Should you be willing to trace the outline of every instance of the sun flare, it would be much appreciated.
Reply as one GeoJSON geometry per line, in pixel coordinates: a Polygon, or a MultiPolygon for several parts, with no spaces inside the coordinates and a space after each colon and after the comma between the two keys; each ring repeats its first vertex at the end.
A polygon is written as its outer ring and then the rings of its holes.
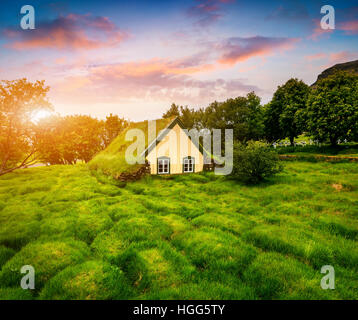
{"type": "Polygon", "coordinates": [[[35,112],[34,112],[31,117],[31,121],[33,122],[37,122],[44,118],[51,116],[53,113],[47,110],[39,110],[35,112]]]}

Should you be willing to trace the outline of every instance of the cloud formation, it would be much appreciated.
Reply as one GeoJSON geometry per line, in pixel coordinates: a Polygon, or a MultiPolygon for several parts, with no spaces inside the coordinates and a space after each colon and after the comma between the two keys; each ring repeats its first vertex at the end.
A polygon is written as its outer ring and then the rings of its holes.
{"type": "Polygon", "coordinates": [[[26,32],[26,30],[20,30],[13,28],[5,29],[3,33],[10,42],[5,46],[18,50],[43,48],[58,49],[62,50],[65,49],[95,49],[103,47],[113,46],[118,44],[125,38],[126,34],[120,30],[117,26],[106,17],[98,16],[93,16],[89,14],[82,15],[74,14],[70,14],[66,16],[61,16],[53,20],[39,23],[36,28],[30,32],[26,32]]]}
{"type": "Polygon", "coordinates": [[[339,24],[338,27],[341,30],[345,31],[347,35],[348,34],[353,35],[358,34],[358,20],[353,20],[351,21],[346,21],[339,24]]]}
{"type": "Polygon", "coordinates": [[[265,17],[266,20],[273,21],[281,20],[290,21],[295,21],[309,20],[309,14],[307,9],[302,3],[298,2],[288,2],[284,4],[286,5],[281,5],[276,8],[265,17]]]}
{"type": "Polygon", "coordinates": [[[218,49],[222,52],[222,54],[218,61],[221,63],[230,65],[247,60],[252,57],[269,55],[278,50],[287,50],[292,48],[293,46],[299,39],[295,38],[278,38],[268,37],[257,36],[253,37],[244,38],[240,37],[236,37],[230,38],[223,43],[218,45],[218,49]]]}
{"type": "Polygon", "coordinates": [[[187,9],[188,16],[197,19],[196,24],[200,26],[207,26],[217,21],[222,18],[224,14],[222,10],[222,5],[230,3],[234,0],[197,0],[195,5],[187,9]]]}
{"type": "Polygon", "coordinates": [[[323,59],[327,57],[326,53],[314,53],[316,54],[307,55],[305,56],[305,60],[309,61],[310,62],[314,61],[315,60],[319,60],[323,59]]]}
{"type": "Polygon", "coordinates": [[[176,101],[180,103],[189,103],[201,105],[216,99],[222,99],[254,91],[258,92],[262,91],[258,87],[246,84],[244,79],[229,79],[225,80],[220,78],[200,80],[194,74],[211,69],[210,65],[202,64],[194,65],[198,57],[177,60],[155,59],[144,61],[93,66],[89,67],[86,75],[68,77],[56,85],[57,96],[62,102],[71,97],[71,103],[88,101],[89,104],[98,103],[121,103],[128,100],[163,101],[176,101]]]}
{"type": "Polygon", "coordinates": [[[358,57],[358,52],[346,51],[338,51],[340,52],[335,52],[327,53],[321,52],[310,55],[307,55],[304,57],[306,61],[310,62],[317,61],[326,61],[329,63],[324,64],[324,68],[326,68],[330,67],[335,64],[357,59],[358,57]]]}

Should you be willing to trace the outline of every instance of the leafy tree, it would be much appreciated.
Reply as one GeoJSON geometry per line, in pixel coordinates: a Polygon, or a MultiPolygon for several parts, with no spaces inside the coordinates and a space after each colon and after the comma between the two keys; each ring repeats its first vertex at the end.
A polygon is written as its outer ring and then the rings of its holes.
{"type": "Polygon", "coordinates": [[[10,81],[0,81],[0,175],[8,173],[25,166],[33,164],[36,160],[37,149],[35,129],[35,125],[31,120],[33,115],[37,110],[42,109],[52,110],[52,107],[47,99],[47,95],[49,88],[44,85],[44,81],[29,82],[26,78],[10,81]]]}
{"type": "Polygon", "coordinates": [[[37,147],[39,151],[39,157],[41,161],[46,162],[52,164],[66,164],[66,161],[63,156],[62,143],[64,142],[63,137],[62,130],[62,118],[59,116],[53,116],[44,118],[39,121],[36,127],[36,139],[37,147]]]}
{"type": "Polygon", "coordinates": [[[260,104],[261,100],[253,91],[244,97],[238,97],[234,99],[229,99],[221,103],[216,101],[211,104],[205,109],[203,122],[205,126],[210,129],[234,129],[234,139],[243,142],[254,139],[259,139],[263,134],[264,129],[263,118],[263,109],[260,104]]]}
{"type": "Polygon", "coordinates": [[[289,139],[292,146],[294,143],[294,139],[303,132],[302,119],[302,113],[306,109],[306,105],[310,88],[301,80],[291,78],[283,86],[279,86],[275,93],[271,102],[266,106],[265,125],[265,131],[267,140],[271,142],[280,140],[286,137],[290,138],[289,139]]]}
{"type": "Polygon", "coordinates": [[[308,132],[316,139],[322,142],[329,140],[332,146],[336,146],[339,139],[346,139],[351,140],[358,139],[358,76],[354,74],[342,71],[338,71],[324,79],[319,80],[309,96],[307,106],[308,132]]]}
{"type": "Polygon", "coordinates": [[[103,121],[93,118],[89,116],[79,115],[67,117],[64,119],[68,119],[70,126],[72,126],[72,130],[71,134],[74,139],[74,145],[78,155],[78,159],[83,161],[87,163],[91,160],[93,156],[104,148],[104,142],[102,139],[102,134],[104,127],[103,121]]]}
{"type": "Polygon", "coordinates": [[[233,109],[229,109],[229,117],[228,121],[233,123],[234,134],[234,138],[239,141],[257,140],[261,138],[264,132],[263,115],[263,109],[261,105],[261,100],[254,92],[250,92],[246,97],[239,97],[235,99],[236,105],[233,109]]]}
{"type": "Polygon", "coordinates": [[[165,118],[175,117],[179,117],[182,122],[187,129],[191,129],[197,126],[198,122],[197,111],[195,111],[192,107],[191,109],[187,106],[184,107],[182,106],[177,105],[173,103],[170,108],[166,113],[164,113],[162,117],[165,118]]]}
{"type": "Polygon", "coordinates": [[[226,113],[227,110],[224,105],[225,104],[215,101],[205,108],[204,112],[204,116],[203,123],[204,127],[210,129],[223,129],[227,128],[227,124],[226,119],[227,118],[226,113]]]}
{"type": "Polygon", "coordinates": [[[174,117],[178,117],[180,114],[179,106],[174,103],[173,102],[171,106],[162,116],[162,118],[170,118],[176,116],[174,117]]]}
{"type": "Polygon", "coordinates": [[[75,164],[78,160],[88,162],[94,155],[105,147],[104,134],[104,122],[88,116],[79,115],[67,116],[63,118],[58,116],[44,119],[38,123],[37,134],[38,148],[41,155],[41,159],[52,164],[75,164]]]}
{"type": "Polygon", "coordinates": [[[112,115],[112,112],[108,117],[107,115],[104,125],[105,132],[104,133],[104,144],[106,148],[118,135],[122,130],[128,126],[128,122],[123,118],[119,118],[119,116],[117,115],[112,115]]]}
{"type": "Polygon", "coordinates": [[[180,108],[180,115],[179,117],[182,122],[186,128],[190,130],[190,129],[194,128],[197,122],[197,115],[196,111],[192,108],[191,110],[188,106],[183,107],[182,105],[180,108]]]}
{"type": "Polygon", "coordinates": [[[249,141],[247,145],[240,143],[235,143],[234,146],[234,155],[233,153],[234,161],[232,175],[233,178],[249,184],[255,184],[275,174],[280,172],[283,168],[281,164],[277,153],[268,147],[264,143],[249,141]]]}
{"type": "Polygon", "coordinates": [[[265,137],[268,142],[272,143],[281,140],[285,138],[283,131],[279,125],[280,121],[280,115],[282,111],[278,104],[272,104],[272,101],[264,106],[264,117],[265,137]]]}

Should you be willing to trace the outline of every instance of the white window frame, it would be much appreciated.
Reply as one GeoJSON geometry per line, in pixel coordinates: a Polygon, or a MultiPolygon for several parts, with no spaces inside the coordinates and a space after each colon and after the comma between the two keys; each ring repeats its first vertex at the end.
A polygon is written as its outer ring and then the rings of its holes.
{"type": "Polygon", "coordinates": [[[170,172],[170,159],[168,158],[164,158],[160,159],[159,157],[158,162],[158,174],[169,174],[170,172]],[[165,163],[167,164],[167,171],[164,171],[165,163]],[[162,170],[161,171],[160,166],[162,166],[162,170]],[[161,163],[163,164],[160,164],[161,163]]]}
{"type": "Polygon", "coordinates": [[[191,157],[187,157],[183,159],[183,172],[186,173],[192,173],[194,172],[195,160],[195,159],[191,157]],[[188,169],[186,171],[185,167],[187,164],[188,169]]]}

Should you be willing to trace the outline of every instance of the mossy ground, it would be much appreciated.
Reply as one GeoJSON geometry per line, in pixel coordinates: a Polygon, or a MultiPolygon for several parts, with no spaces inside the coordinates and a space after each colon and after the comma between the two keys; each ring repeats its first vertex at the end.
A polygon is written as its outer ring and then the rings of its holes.
{"type": "Polygon", "coordinates": [[[358,299],[358,165],[354,163],[315,163],[297,162],[285,162],[285,171],[268,181],[257,186],[246,186],[211,173],[162,177],[147,177],[140,181],[123,185],[110,178],[92,172],[84,165],[35,168],[18,171],[0,178],[0,299],[358,299]],[[36,272],[36,289],[31,292],[20,289],[20,268],[24,265],[33,265],[36,272]],[[336,290],[321,290],[321,267],[327,264],[334,266],[336,273],[336,290]]]}

